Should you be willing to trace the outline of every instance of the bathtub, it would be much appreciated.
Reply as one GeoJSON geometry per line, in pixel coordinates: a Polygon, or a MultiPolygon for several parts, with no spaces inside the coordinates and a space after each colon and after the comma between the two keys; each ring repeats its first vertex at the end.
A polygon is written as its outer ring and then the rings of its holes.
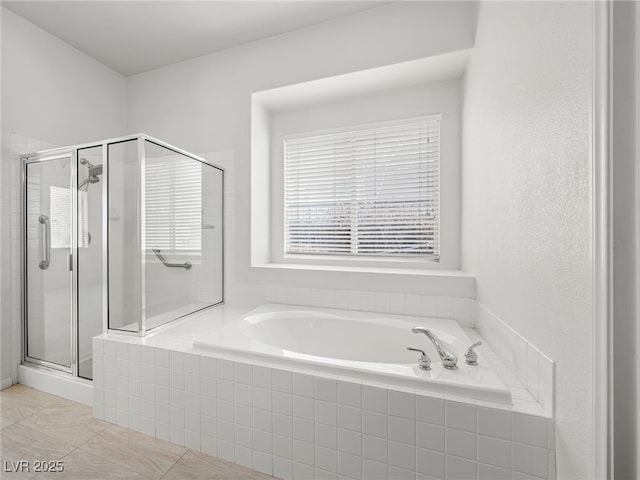
{"type": "Polygon", "coordinates": [[[422,394],[444,394],[475,400],[511,404],[511,394],[483,356],[481,347],[477,348],[479,366],[470,366],[464,362],[464,353],[472,342],[456,321],[433,318],[424,318],[343,310],[271,304],[266,304],[243,316],[225,323],[193,342],[194,349],[214,354],[231,355],[239,360],[266,362],[278,368],[293,370],[312,370],[315,374],[344,377],[404,389],[410,389],[422,394]],[[413,326],[423,326],[435,333],[446,347],[458,356],[458,370],[450,370],[443,367],[435,348],[425,335],[410,332],[413,326]],[[418,369],[418,354],[407,350],[407,346],[423,349],[431,359],[431,371],[418,369]]]}

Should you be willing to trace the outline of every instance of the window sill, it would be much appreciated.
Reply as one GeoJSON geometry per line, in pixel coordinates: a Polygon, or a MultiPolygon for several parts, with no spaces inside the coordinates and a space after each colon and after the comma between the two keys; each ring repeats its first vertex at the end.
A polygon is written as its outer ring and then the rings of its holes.
{"type": "Polygon", "coordinates": [[[369,267],[361,265],[351,266],[280,263],[264,263],[251,265],[253,270],[260,274],[269,275],[264,279],[269,283],[270,273],[277,274],[280,282],[294,286],[329,285],[335,289],[363,290],[395,292],[456,297],[475,298],[475,277],[459,270],[444,270],[391,267],[369,267]]]}

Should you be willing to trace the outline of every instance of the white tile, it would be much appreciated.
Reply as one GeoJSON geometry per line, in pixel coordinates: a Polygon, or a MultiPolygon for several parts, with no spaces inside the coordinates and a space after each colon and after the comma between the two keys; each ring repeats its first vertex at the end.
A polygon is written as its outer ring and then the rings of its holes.
{"type": "Polygon", "coordinates": [[[446,426],[449,428],[454,428],[471,432],[476,432],[477,426],[477,414],[475,405],[472,405],[449,401],[446,401],[446,426]]]}
{"type": "Polygon", "coordinates": [[[490,465],[478,464],[478,480],[511,480],[511,471],[506,469],[496,467],[490,465]]]}
{"type": "Polygon", "coordinates": [[[293,415],[293,402],[292,395],[287,393],[282,393],[277,391],[273,391],[272,396],[272,407],[274,412],[283,414],[288,415],[293,415]]]}
{"type": "Polygon", "coordinates": [[[475,480],[477,477],[477,466],[475,462],[453,456],[446,455],[446,480],[475,480]]]}
{"type": "Polygon", "coordinates": [[[390,477],[388,477],[388,467],[386,463],[382,463],[369,459],[363,459],[363,478],[369,480],[385,480],[390,477]]]}
{"type": "Polygon", "coordinates": [[[185,372],[185,354],[181,352],[173,351],[173,349],[170,353],[170,369],[175,370],[181,372],[185,372]]]}
{"type": "Polygon", "coordinates": [[[258,451],[271,454],[272,452],[272,435],[269,433],[257,430],[253,430],[253,448],[258,451]]]}
{"type": "Polygon", "coordinates": [[[348,477],[355,480],[360,480],[362,477],[362,464],[361,457],[356,456],[349,454],[345,452],[340,452],[338,455],[338,473],[343,476],[348,477]]]}
{"type": "Polygon", "coordinates": [[[252,449],[236,444],[235,446],[234,463],[249,468],[253,468],[253,460],[252,449]]]}
{"type": "Polygon", "coordinates": [[[191,354],[185,354],[185,373],[193,375],[200,375],[200,356],[191,354]]]}
{"type": "Polygon", "coordinates": [[[261,409],[271,411],[272,409],[272,390],[257,387],[253,386],[253,406],[261,409]]]}
{"type": "Polygon", "coordinates": [[[512,416],[512,440],[518,442],[543,448],[547,448],[548,436],[547,428],[548,424],[548,420],[544,418],[530,415],[526,415],[515,413],[512,416]]]}
{"type": "Polygon", "coordinates": [[[512,427],[511,422],[513,413],[500,410],[478,407],[477,413],[478,415],[478,433],[507,440],[511,440],[511,431],[512,427]]]}
{"type": "Polygon", "coordinates": [[[328,472],[337,473],[337,452],[335,449],[331,449],[315,445],[315,461],[316,467],[328,472]]]}
{"type": "MultiPolygon", "coordinates": [[[[186,374],[184,380],[184,387],[186,392],[195,393],[200,393],[201,389],[201,378],[205,378],[194,374],[186,374]]],[[[213,395],[210,393],[206,393],[212,396],[216,396],[214,391],[213,395]]],[[[212,382],[214,386],[215,388],[215,382],[212,382]]]]}
{"type": "Polygon", "coordinates": [[[201,415],[190,412],[184,412],[184,420],[185,418],[184,424],[185,430],[193,432],[200,433],[201,431],[201,415]]]}
{"type": "Polygon", "coordinates": [[[291,438],[278,435],[273,435],[273,455],[284,458],[288,460],[293,460],[293,441],[291,438]]]}
{"type": "Polygon", "coordinates": [[[389,390],[388,394],[389,410],[389,414],[410,419],[415,419],[415,400],[416,396],[413,394],[391,390],[389,390]]]}
{"type": "MultiPolygon", "coordinates": [[[[217,399],[204,396],[200,396],[200,409],[201,413],[213,417],[217,417],[217,399]]],[[[191,397],[189,402],[194,402],[189,404],[190,405],[189,409],[194,409],[196,400],[191,397]]]]}
{"type": "Polygon", "coordinates": [[[234,362],[222,359],[217,359],[217,377],[224,380],[233,381],[234,379],[234,362]]]}
{"type": "Polygon", "coordinates": [[[185,386],[185,376],[184,371],[180,371],[171,369],[170,372],[170,385],[172,389],[184,390],[185,386]]]}
{"type": "Polygon", "coordinates": [[[315,403],[315,421],[319,423],[336,426],[337,424],[337,405],[333,403],[316,400],[315,403]]]}
{"type": "Polygon", "coordinates": [[[389,439],[395,441],[413,445],[415,445],[416,432],[415,429],[415,421],[398,417],[388,416],[388,433],[389,439]]]}
{"type": "Polygon", "coordinates": [[[338,447],[338,438],[337,427],[333,426],[326,425],[320,424],[315,424],[315,444],[328,448],[336,450],[338,447]]]}
{"type": "Polygon", "coordinates": [[[389,478],[396,480],[412,480],[416,478],[416,474],[415,469],[411,471],[391,465],[389,468],[389,478]]]}
{"type": "Polygon", "coordinates": [[[547,477],[548,471],[548,455],[546,449],[536,447],[517,443],[512,443],[512,466],[513,470],[540,477],[547,477]]]}
{"type": "Polygon", "coordinates": [[[363,410],[363,432],[367,434],[378,436],[383,438],[387,438],[388,432],[388,419],[387,415],[363,410]]]}
{"type": "Polygon", "coordinates": [[[294,461],[298,463],[302,463],[306,465],[315,466],[315,451],[313,443],[310,443],[298,440],[294,440],[294,461]]]}
{"type": "Polygon", "coordinates": [[[327,379],[320,377],[315,377],[315,399],[330,402],[337,402],[337,384],[336,380],[332,379],[327,379]]]}
{"type": "Polygon", "coordinates": [[[254,408],[253,411],[253,424],[255,429],[266,432],[272,432],[272,414],[270,411],[254,408]]]}
{"type": "Polygon", "coordinates": [[[487,436],[479,435],[478,438],[478,461],[487,464],[508,469],[511,469],[511,442],[487,436]]]}
{"type": "MultiPolygon", "coordinates": [[[[217,379],[216,384],[217,382],[216,391],[216,396],[220,399],[228,401],[234,401],[235,385],[233,381],[221,379],[217,379]]],[[[202,389],[204,393],[204,385],[201,384],[202,389]]]]}
{"type": "Polygon", "coordinates": [[[200,440],[202,454],[203,453],[214,456],[218,456],[217,439],[214,437],[206,435],[201,435],[200,440]]]}
{"type": "Polygon", "coordinates": [[[421,448],[424,448],[441,452],[445,452],[445,428],[441,426],[431,424],[422,422],[416,422],[416,445],[421,448]]]}
{"type": "Polygon", "coordinates": [[[346,452],[355,455],[362,456],[362,436],[359,432],[349,431],[351,430],[338,429],[338,450],[342,452],[346,452]]]}
{"type": "Polygon", "coordinates": [[[293,418],[293,435],[294,439],[306,441],[310,443],[314,442],[314,422],[298,418],[293,418]]]}
{"type": "Polygon", "coordinates": [[[252,385],[253,381],[253,370],[251,365],[240,363],[234,362],[234,381],[237,383],[247,385],[252,385]]]}
{"type": "Polygon", "coordinates": [[[391,441],[389,441],[389,464],[405,469],[415,471],[416,461],[416,450],[415,446],[408,445],[391,441]]]}
{"type": "Polygon", "coordinates": [[[272,389],[271,369],[269,368],[253,365],[253,386],[266,389],[272,389]]]}
{"type": "Polygon", "coordinates": [[[234,428],[234,440],[237,445],[241,445],[248,448],[252,447],[253,434],[253,430],[249,427],[247,427],[242,425],[236,424],[234,428]]]}
{"type": "Polygon", "coordinates": [[[295,395],[293,397],[293,411],[294,417],[313,421],[315,419],[314,404],[314,399],[295,395]]]}
{"type": "Polygon", "coordinates": [[[248,406],[253,406],[253,389],[252,385],[248,384],[234,383],[234,401],[241,404],[248,406]]]}
{"type": "Polygon", "coordinates": [[[315,468],[312,466],[297,462],[294,461],[294,478],[299,479],[314,479],[315,473],[315,468]]]}
{"type": "Polygon", "coordinates": [[[280,478],[285,480],[289,480],[293,478],[293,463],[289,460],[273,456],[273,474],[276,478],[280,478]]]}
{"type": "Polygon", "coordinates": [[[202,375],[206,377],[215,378],[217,377],[217,359],[212,357],[202,356],[200,362],[200,370],[202,375]]]}
{"type": "Polygon", "coordinates": [[[185,441],[184,446],[189,449],[193,451],[200,452],[201,450],[201,434],[196,432],[189,431],[185,431],[185,441]]]}
{"type": "Polygon", "coordinates": [[[416,396],[416,419],[420,421],[426,422],[438,425],[445,425],[445,403],[443,399],[424,396],[416,396]]]}
{"type": "Polygon", "coordinates": [[[366,458],[387,463],[388,441],[382,438],[368,435],[362,435],[362,455],[366,458]]]}
{"type": "Polygon", "coordinates": [[[429,476],[434,478],[443,479],[445,478],[445,456],[443,453],[425,449],[417,448],[416,453],[417,469],[418,473],[429,476]]]}
{"type": "Polygon", "coordinates": [[[235,420],[234,404],[228,401],[219,399],[217,402],[217,415],[216,413],[217,418],[230,422],[234,422],[235,420]]]}
{"type": "Polygon", "coordinates": [[[293,436],[293,417],[289,415],[285,415],[274,413],[273,416],[273,430],[274,434],[276,434],[291,437],[293,436]]]}
{"type": "Polygon", "coordinates": [[[362,392],[362,385],[349,382],[338,381],[338,404],[361,408],[362,392]]]}
{"type": "Polygon", "coordinates": [[[273,369],[272,372],[272,386],[273,390],[277,392],[288,393],[292,393],[293,389],[293,376],[291,372],[281,370],[277,370],[273,369]]]}
{"type": "Polygon", "coordinates": [[[235,406],[235,423],[241,425],[247,426],[249,427],[253,427],[253,409],[248,406],[236,403],[235,406]]]}
{"type": "Polygon", "coordinates": [[[272,462],[273,458],[272,455],[257,451],[252,453],[254,454],[253,462],[253,468],[257,471],[263,473],[267,475],[272,475],[273,471],[273,466],[272,462]]]}
{"type": "Polygon", "coordinates": [[[386,414],[388,410],[387,390],[385,389],[363,385],[362,388],[362,409],[368,410],[386,414]]]}
{"type": "Polygon", "coordinates": [[[170,367],[170,354],[168,350],[160,349],[155,349],[155,366],[164,368],[169,369],[170,367]]]}
{"type": "Polygon", "coordinates": [[[473,433],[452,429],[447,429],[446,436],[446,454],[466,458],[472,460],[476,460],[477,454],[477,435],[473,433]]]}
{"type": "Polygon", "coordinates": [[[359,432],[361,432],[362,428],[362,410],[358,408],[355,408],[343,405],[338,405],[338,425],[339,427],[359,432]]]}

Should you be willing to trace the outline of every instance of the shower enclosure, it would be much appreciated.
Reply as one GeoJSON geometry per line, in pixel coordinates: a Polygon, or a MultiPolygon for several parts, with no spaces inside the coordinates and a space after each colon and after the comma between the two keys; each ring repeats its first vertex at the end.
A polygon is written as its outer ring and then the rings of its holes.
{"type": "Polygon", "coordinates": [[[139,335],[191,313],[223,302],[223,170],[204,159],[147,136],[141,134],[23,155],[23,361],[66,372],[87,379],[92,379],[92,337],[109,330],[139,335]]]}

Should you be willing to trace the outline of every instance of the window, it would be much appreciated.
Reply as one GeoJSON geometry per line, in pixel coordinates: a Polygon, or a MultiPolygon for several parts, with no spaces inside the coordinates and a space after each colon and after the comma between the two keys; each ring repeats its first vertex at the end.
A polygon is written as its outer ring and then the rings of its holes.
{"type": "Polygon", "coordinates": [[[306,134],[286,137],[284,141],[284,201],[285,253],[289,255],[305,254],[367,256],[421,256],[437,259],[439,255],[439,204],[440,114],[415,119],[350,128],[328,134],[306,134]]]}
{"type": "Polygon", "coordinates": [[[192,160],[184,160],[170,157],[147,159],[145,170],[145,212],[146,218],[145,227],[146,249],[159,249],[171,251],[187,251],[199,253],[201,249],[202,203],[202,168],[199,162],[192,160]]]}
{"type": "MultiPolygon", "coordinates": [[[[71,220],[71,190],[67,188],[54,186],[50,186],[50,211],[51,233],[51,248],[70,248],[71,220]]],[[[78,247],[85,248],[89,246],[88,215],[88,200],[87,192],[78,190],[78,226],[79,230],[78,247]]]]}

